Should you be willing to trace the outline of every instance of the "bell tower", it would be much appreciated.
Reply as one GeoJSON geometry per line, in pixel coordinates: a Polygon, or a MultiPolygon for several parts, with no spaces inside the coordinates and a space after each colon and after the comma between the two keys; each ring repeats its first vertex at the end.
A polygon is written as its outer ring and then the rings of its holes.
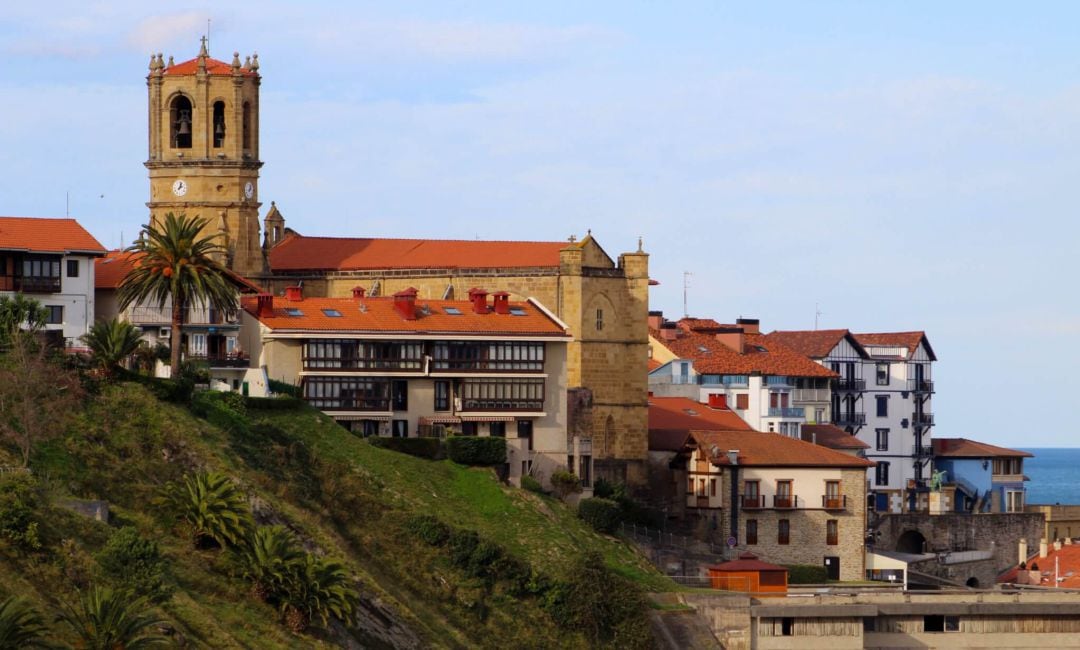
{"type": "Polygon", "coordinates": [[[151,56],[147,78],[149,107],[149,154],[145,165],[149,171],[150,193],[149,207],[151,223],[156,223],[170,212],[206,218],[208,229],[219,235],[218,242],[229,251],[223,262],[231,269],[243,275],[254,276],[263,272],[264,266],[259,234],[258,177],[262,163],[259,159],[259,88],[261,80],[257,53],[240,62],[239,53],[234,53],[231,64],[209,57],[205,36],[197,57],[180,63],[164,62],[161,53],[151,56]]]}

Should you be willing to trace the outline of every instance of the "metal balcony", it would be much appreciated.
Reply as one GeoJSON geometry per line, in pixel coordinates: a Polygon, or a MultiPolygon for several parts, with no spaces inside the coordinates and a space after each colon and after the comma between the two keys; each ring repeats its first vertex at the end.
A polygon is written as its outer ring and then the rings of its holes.
{"type": "Polygon", "coordinates": [[[763,495],[743,495],[740,500],[742,509],[747,510],[763,509],[765,506],[765,499],[763,495]]]}
{"type": "Polygon", "coordinates": [[[768,417],[799,418],[805,418],[805,409],[802,407],[770,407],[768,410],[768,417]]]}
{"type": "Polygon", "coordinates": [[[841,378],[837,380],[836,387],[837,391],[845,391],[849,392],[856,391],[865,391],[865,380],[860,379],[841,378]]]}
{"type": "Polygon", "coordinates": [[[934,417],[932,413],[917,413],[912,415],[912,422],[913,426],[934,426],[934,417]]]}
{"type": "Polygon", "coordinates": [[[934,393],[933,381],[912,379],[908,381],[908,390],[917,394],[930,394],[934,393]]]}
{"type": "Polygon", "coordinates": [[[828,510],[846,510],[847,507],[846,502],[846,495],[822,495],[822,508],[828,510]]]}
{"type": "Polygon", "coordinates": [[[866,415],[862,412],[857,412],[853,413],[849,412],[841,412],[836,414],[834,418],[835,424],[842,427],[847,426],[861,426],[866,424],[866,415]]]}
{"type": "Polygon", "coordinates": [[[773,495],[773,509],[795,509],[799,507],[798,502],[798,497],[794,495],[773,495]]]}

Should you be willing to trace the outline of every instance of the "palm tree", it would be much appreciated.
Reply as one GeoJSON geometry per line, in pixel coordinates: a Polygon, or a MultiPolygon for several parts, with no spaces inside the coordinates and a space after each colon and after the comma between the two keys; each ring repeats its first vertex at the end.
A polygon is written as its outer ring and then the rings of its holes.
{"type": "Polygon", "coordinates": [[[253,597],[264,602],[280,597],[290,576],[296,571],[297,563],[303,560],[303,555],[289,531],[282,526],[259,526],[246,544],[237,550],[234,561],[237,571],[241,577],[251,582],[251,593],[253,597]]]}
{"type": "Polygon", "coordinates": [[[280,606],[287,626],[295,632],[304,632],[309,626],[313,618],[318,618],[325,627],[331,615],[343,621],[355,610],[359,600],[359,595],[354,582],[347,572],[343,564],[336,561],[307,554],[302,561],[295,563],[294,570],[286,583],[280,606]]]}
{"type": "Polygon", "coordinates": [[[80,642],[76,647],[92,650],[138,650],[168,645],[168,639],[148,632],[148,628],[163,621],[149,613],[144,599],[140,598],[132,600],[127,592],[95,587],[83,594],[77,605],[65,605],[59,617],[70,626],[80,642]]]}
{"type": "Polygon", "coordinates": [[[48,312],[41,303],[20,293],[9,296],[0,296],[0,349],[5,349],[9,347],[17,335],[22,331],[34,333],[43,329],[46,323],[48,312]]]}
{"type": "Polygon", "coordinates": [[[126,251],[137,255],[139,259],[121,283],[118,292],[121,311],[134,303],[150,301],[160,309],[171,303],[171,365],[173,377],[179,376],[182,328],[185,307],[197,303],[204,303],[223,313],[236,309],[236,291],[227,277],[225,267],[216,259],[224,256],[227,250],[216,241],[217,235],[202,236],[202,232],[209,220],[199,217],[189,219],[183,214],[177,216],[169,212],[160,224],[144,225],[144,235],[126,251]]]}
{"type": "Polygon", "coordinates": [[[44,636],[48,631],[43,618],[25,599],[10,597],[0,602],[0,648],[46,648],[51,647],[45,640],[44,636]]]}
{"type": "Polygon", "coordinates": [[[121,366],[122,362],[134,354],[141,345],[141,332],[132,324],[114,317],[112,320],[96,322],[87,334],[82,337],[83,342],[91,349],[94,358],[106,375],[110,375],[121,366]]]}
{"type": "Polygon", "coordinates": [[[165,492],[159,502],[164,505],[179,519],[183,520],[190,529],[192,542],[195,547],[205,547],[210,540],[223,547],[229,544],[236,545],[244,540],[252,526],[251,512],[246,497],[236,485],[226,475],[216,472],[204,472],[186,476],[182,485],[170,483],[166,487],[165,492]]]}

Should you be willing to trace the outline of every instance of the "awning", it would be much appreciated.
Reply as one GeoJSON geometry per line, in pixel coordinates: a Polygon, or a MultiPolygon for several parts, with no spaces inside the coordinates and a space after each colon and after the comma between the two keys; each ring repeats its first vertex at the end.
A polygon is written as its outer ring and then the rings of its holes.
{"type": "Polygon", "coordinates": [[[431,417],[423,417],[419,418],[418,423],[419,425],[450,424],[459,424],[463,419],[455,416],[433,416],[431,417]]]}
{"type": "Polygon", "coordinates": [[[376,414],[340,414],[330,413],[328,414],[333,420],[348,421],[354,421],[369,420],[383,422],[388,422],[392,420],[392,415],[376,414]]]}
{"type": "Polygon", "coordinates": [[[482,415],[470,416],[462,415],[459,421],[470,422],[513,422],[517,419],[513,416],[487,415],[482,415]]]}

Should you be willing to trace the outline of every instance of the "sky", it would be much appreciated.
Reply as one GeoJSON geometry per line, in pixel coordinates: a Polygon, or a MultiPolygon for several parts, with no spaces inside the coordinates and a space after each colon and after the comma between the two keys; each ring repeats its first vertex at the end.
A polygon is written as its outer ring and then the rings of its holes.
{"type": "Polygon", "coordinates": [[[1073,27],[1080,22],[1080,3],[924,2],[545,2],[541,3],[421,2],[98,2],[94,1],[0,4],[0,215],[75,217],[110,249],[131,240],[147,217],[146,73],[151,52],[192,59],[210,20],[210,56],[225,60],[258,52],[261,68],[261,201],[275,201],[291,228],[309,235],[554,240],[592,233],[612,257],[644,242],[654,280],[650,307],[673,317],[689,314],[729,322],[738,317],[759,318],[764,330],[814,328],[848,328],[855,332],[925,330],[935,350],[935,436],[962,436],[1008,446],[1080,446],[1076,423],[1035,407],[1075,403],[1071,371],[1080,365],[1076,202],[1080,186],[1080,54],[1073,27]]]}

